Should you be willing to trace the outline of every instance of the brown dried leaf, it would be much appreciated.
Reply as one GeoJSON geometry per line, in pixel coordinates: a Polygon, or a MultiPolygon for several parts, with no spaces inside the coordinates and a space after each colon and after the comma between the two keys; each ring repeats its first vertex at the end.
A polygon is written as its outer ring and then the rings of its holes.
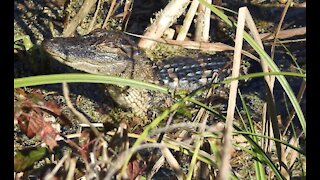
{"type": "Polygon", "coordinates": [[[35,135],[39,136],[42,141],[48,145],[51,150],[57,146],[56,139],[60,132],[52,126],[52,124],[44,120],[44,116],[49,114],[55,117],[59,117],[65,122],[71,124],[71,122],[63,115],[61,109],[60,111],[59,105],[52,101],[45,101],[42,93],[41,95],[41,91],[34,91],[31,93],[27,94],[26,98],[23,98],[19,100],[15,101],[15,105],[14,118],[15,124],[18,124],[22,131],[30,138],[34,137],[35,135]]]}
{"type": "Polygon", "coordinates": [[[133,180],[137,178],[139,174],[140,170],[139,164],[138,160],[134,160],[134,161],[129,163],[127,171],[128,176],[130,180],[133,180]]]}
{"type": "Polygon", "coordinates": [[[45,123],[46,125],[44,127],[37,135],[39,135],[42,141],[48,145],[51,150],[53,150],[54,147],[58,146],[57,141],[56,142],[57,137],[59,134],[59,132],[55,129],[54,129],[50,123],[46,122],[45,123]]]}
{"type": "Polygon", "coordinates": [[[127,173],[127,174],[130,180],[134,180],[135,179],[146,170],[146,164],[141,164],[141,161],[136,159],[132,161],[128,164],[127,173]]]}
{"type": "Polygon", "coordinates": [[[59,133],[56,129],[52,127],[51,123],[47,122],[43,119],[42,115],[36,114],[34,110],[30,113],[24,113],[18,118],[18,122],[19,126],[24,133],[30,138],[35,137],[33,136],[38,135],[42,141],[48,145],[51,150],[55,147],[57,146],[57,144],[56,139],[59,134],[59,133]]]}

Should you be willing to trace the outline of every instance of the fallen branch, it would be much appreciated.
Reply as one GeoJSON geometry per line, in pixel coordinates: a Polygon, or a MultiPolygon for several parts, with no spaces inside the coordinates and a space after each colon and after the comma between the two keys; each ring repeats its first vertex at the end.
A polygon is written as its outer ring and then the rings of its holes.
{"type": "MultiPolygon", "coordinates": [[[[296,28],[292,29],[284,30],[279,31],[278,35],[277,36],[278,39],[284,39],[300,35],[302,35],[306,34],[306,27],[302,27],[300,28],[296,28]]],[[[262,33],[264,34],[260,34],[260,38],[263,40],[269,40],[274,39],[274,34],[272,33],[262,33]]]]}

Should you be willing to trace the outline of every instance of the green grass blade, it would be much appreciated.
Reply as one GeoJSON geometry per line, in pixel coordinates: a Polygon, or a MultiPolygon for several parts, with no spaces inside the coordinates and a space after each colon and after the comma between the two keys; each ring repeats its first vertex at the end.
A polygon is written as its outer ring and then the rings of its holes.
{"type": "MultiPolygon", "coordinates": [[[[238,93],[242,103],[242,105],[246,113],[247,117],[250,127],[250,128],[249,132],[252,132],[254,134],[256,133],[254,123],[252,119],[249,111],[245,101],[239,89],[238,92],[238,93]]],[[[260,162],[255,160],[254,163],[256,174],[256,176],[257,180],[265,180],[266,178],[265,173],[266,175],[263,164],[260,162]]],[[[252,140],[258,144],[259,140],[257,137],[258,136],[251,136],[252,140]]],[[[259,160],[260,159],[262,158],[260,154],[257,154],[259,160]]],[[[248,131],[247,128],[246,131],[248,131]]]]}
{"type": "MultiPolygon", "coordinates": [[[[276,77],[279,82],[283,88],[290,100],[296,112],[302,128],[304,132],[305,136],[306,134],[306,122],[301,108],[298,101],[289,84],[285,77],[282,75],[277,75],[276,77]]],[[[245,33],[244,35],[245,39],[256,51],[260,56],[261,58],[266,60],[266,62],[270,68],[273,72],[280,72],[279,68],[278,68],[274,62],[266,52],[257,44],[249,34],[245,33]]]]}
{"type": "Polygon", "coordinates": [[[28,77],[14,79],[14,88],[16,88],[28,86],[32,86],[50,84],[66,82],[71,83],[79,82],[94,83],[105,83],[117,85],[122,86],[131,86],[131,87],[147,89],[157,91],[168,94],[169,90],[166,88],[153,84],[140,81],[136,80],[122,78],[118,77],[101,75],[86,74],[76,73],[72,73],[68,74],[60,74],[44,75],[28,77]]]}
{"type": "MultiPolygon", "coordinates": [[[[286,79],[283,75],[276,76],[277,79],[288,96],[296,112],[302,128],[305,135],[306,135],[306,122],[300,106],[289,84],[286,79]]],[[[278,68],[274,62],[270,57],[255,41],[247,32],[244,32],[244,38],[253,48],[259,55],[261,59],[265,60],[272,72],[280,72],[279,68],[278,68]]],[[[226,15],[215,7],[204,0],[199,0],[199,2],[207,7],[224,21],[231,27],[236,26],[226,15]]]]}
{"type": "MultiPolygon", "coordinates": [[[[271,159],[263,150],[250,136],[243,134],[243,135],[251,145],[254,149],[256,154],[257,154],[257,158],[262,162],[263,162],[269,166],[273,171],[277,179],[283,179],[283,177],[277,167],[272,161],[271,159]]],[[[234,127],[237,131],[241,131],[241,128],[237,127],[239,126],[234,125],[234,127]]]]}

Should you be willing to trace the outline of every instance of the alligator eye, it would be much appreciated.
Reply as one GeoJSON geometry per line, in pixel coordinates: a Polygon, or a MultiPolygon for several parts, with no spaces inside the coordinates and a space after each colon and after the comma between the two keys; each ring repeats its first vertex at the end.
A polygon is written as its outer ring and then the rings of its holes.
{"type": "Polygon", "coordinates": [[[132,46],[124,45],[125,46],[121,46],[121,50],[126,53],[129,57],[132,57],[134,52],[132,46]]]}

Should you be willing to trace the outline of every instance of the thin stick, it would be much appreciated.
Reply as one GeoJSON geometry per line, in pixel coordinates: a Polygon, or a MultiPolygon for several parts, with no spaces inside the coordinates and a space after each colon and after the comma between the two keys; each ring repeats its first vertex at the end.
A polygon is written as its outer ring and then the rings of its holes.
{"type": "Polygon", "coordinates": [[[98,13],[100,9],[101,3],[102,0],[98,0],[98,2],[96,10],[93,18],[90,23],[89,27],[87,31],[87,33],[91,32],[91,30],[92,30],[97,18],[98,13]]]}
{"type": "Polygon", "coordinates": [[[124,8],[123,18],[122,16],[123,23],[122,30],[125,31],[127,27],[128,21],[129,23],[129,18],[130,18],[133,6],[133,0],[126,0],[124,8]]]}
{"type": "MultiPolygon", "coordinates": [[[[290,176],[286,170],[287,165],[286,160],[284,153],[284,146],[279,143],[280,142],[275,142],[277,150],[279,160],[280,164],[280,170],[286,179],[290,178],[290,176]]],[[[271,48],[271,59],[274,60],[275,50],[275,46],[277,39],[279,33],[281,29],[285,16],[292,2],[292,0],[288,0],[284,9],[281,15],[281,18],[275,33],[274,43],[271,48]]],[[[273,128],[273,130],[275,134],[275,138],[281,139],[281,135],[279,131],[279,129],[275,129],[278,124],[274,118],[274,121],[271,117],[273,128]]],[[[275,76],[271,76],[271,87],[269,84],[270,92],[272,93],[275,80],[275,76]]],[[[271,111],[270,114],[272,113],[271,111]]]]}
{"type": "MultiPolygon", "coordinates": [[[[281,15],[281,18],[277,28],[275,34],[274,42],[271,48],[271,58],[273,61],[274,57],[275,51],[275,46],[277,39],[279,33],[281,29],[285,16],[289,7],[292,2],[292,0],[288,0],[288,2],[287,2],[285,7],[281,15]]],[[[274,76],[271,76],[271,82],[272,86],[274,84],[275,78],[274,76]]],[[[272,87],[271,85],[270,89],[273,90],[273,86],[272,87]]]]}
{"type": "Polygon", "coordinates": [[[71,158],[70,161],[69,170],[67,175],[66,180],[70,180],[74,179],[75,170],[76,166],[76,164],[78,157],[73,157],[75,158],[71,158]]]}
{"type": "MultiPolygon", "coordinates": [[[[230,82],[230,91],[228,103],[226,122],[226,124],[224,136],[224,141],[222,147],[222,152],[221,165],[219,169],[218,179],[220,180],[224,180],[228,179],[229,174],[230,160],[232,148],[232,137],[234,113],[236,104],[236,100],[238,84],[238,80],[237,80],[230,82]]],[[[244,7],[239,9],[239,13],[238,18],[236,35],[235,44],[234,56],[232,74],[231,78],[235,78],[239,76],[239,73],[241,61],[241,53],[243,41],[243,35],[247,10],[247,9],[248,8],[244,7]]]]}
{"type": "MultiPolygon", "coordinates": [[[[211,10],[204,5],[205,4],[200,4],[198,8],[198,15],[196,21],[196,22],[195,41],[208,42],[209,38],[210,20],[210,18],[211,10]]],[[[206,0],[207,2],[207,3],[211,4],[212,2],[212,0],[206,0]]]]}
{"type": "MultiPolygon", "coordinates": [[[[256,27],[251,15],[249,11],[248,10],[246,18],[247,22],[247,26],[249,27],[251,33],[252,33],[255,40],[263,50],[264,48],[262,42],[256,27]]],[[[267,116],[267,103],[264,103],[263,105],[262,120],[263,128],[263,132],[265,135],[269,134],[264,132],[271,130],[268,128],[271,127],[267,121],[267,119],[270,119],[267,116]]],[[[263,58],[261,62],[260,62],[263,72],[267,73],[269,72],[269,68],[264,59],[263,58]]],[[[268,87],[266,88],[272,87],[272,86],[269,74],[268,76],[267,74],[264,78],[268,85],[268,87]]],[[[270,141],[268,138],[265,143],[264,138],[261,142],[262,145],[265,144],[265,149],[267,148],[270,142],[270,141]]]]}
{"type": "MultiPolygon", "coordinates": [[[[288,115],[288,120],[282,135],[283,136],[285,135],[292,121],[295,116],[296,112],[295,110],[292,110],[289,116],[288,115]]],[[[306,87],[306,81],[303,81],[300,87],[297,97],[299,103],[300,103],[305,91],[306,87]]]]}
{"type": "Polygon", "coordinates": [[[70,109],[78,118],[80,122],[86,124],[90,125],[91,130],[92,130],[97,137],[100,137],[100,134],[96,127],[92,125],[88,119],[81,113],[75,109],[71,102],[69,95],[69,89],[67,85],[68,84],[64,82],[63,85],[63,94],[66,100],[66,104],[70,109]]]}
{"type": "MultiPolygon", "coordinates": [[[[190,1],[191,0],[173,0],[168,3],[168,4],[160,14],[153,24],[148,28],[144,35],[147,37],[151,37],[152,39],[156,39],[161,37],[167,28],[171,26],[176,20],[185,10],[190,1]]],[[[143,49],[150,48],[154,46],[155,42],[147,39],[141,39],[139,42],[138,46],[143,49]]]]}
{"type": "MultiPolygon", "coordinates": [[[[160,148],[161,151],[163,155],[167,161],[170,166],[174,171],[178,180],[182,180],[185,179],[184,176],[184,174],[181,167],[180,166],[178,162],[172,154],[168,148],[169,147],[164,146],[160,148]]],[[[163,144],[163,143],[164,142],[160,143],[163,144]]]]}
{"type": "MultiPolygon", "coordinates": [[[[235,48],[231,46],[220,42],[214,43],[203,42],[189,41],[185,40],[185,41],[176,40],[159,38],[157,39],[153,39],[145,36],[137,35],[130,33],[126,32],[126,34],[131,35],[137,37],[144,38],[153,41],[168,44],[173,45],[180,46],[184,48],[191,49],[196,49],[206,51],[210,51],[217,52],[226,51],[228,50],[233,51],[234,49],[235,48]]],[[[260,62],[260,59],[255,56],[247,51],[243,50],[242,49],[242,54],[250,58],[259,62],[260,62]]]]}
{"type": "Polygon", "coordinates": [[[111,17],[113,10],[114,9],[116,4],[116,0],[113,0],[111,4],[106,18],[104,22],[102,27],[103,29],[107,27],[106,26],[108,25],[109,18],[111,17]]]}
{"type": "Polygon", "coordinates": [[[198,0],[194,0],[194,2],[193,0],[188,11],[183,22],[183,26],[182,26],[178,35],[176,39],[176,40],[180,40],[183,41],[185,39],[189,29],[194,17],[196,12],[199,5],[199,1],[198,0]]]}
{"type": "Polygon", "coordinates": [[[90,10],[97,1],[98,0],[85,0],[83,4],[80,9],[76,15],[66,27],[63,32],[63,37],[68,37],[75,32],[76,28],[84,18],[84,17],[88,15],[90,10]]]}
{"type": "MultiPolygon", "coordinates": [[[[296,28],[292,29],[282,30],[278,32],[277,37],[279,39],[284,39],[289,38],[295,36],[302,35],[306,34],[306,27],[299,27],[301,28],[296,28]]],[[[274,37],[273,33],[262,33],[261,35],[260,33],[260,38],[264,40],[269,40],[274,39],[275,35],[274,37]]]]}
{"type": "Polygon", "coordinates": [[[59,169],[63,164],[66,160],[70,158],[70,154],[68,153],[66,154],[65,154],[54,168],[51,172],[44,177],[44,180],[49,180],[53,179],[54,175],[58,172],[59,169]]]}

